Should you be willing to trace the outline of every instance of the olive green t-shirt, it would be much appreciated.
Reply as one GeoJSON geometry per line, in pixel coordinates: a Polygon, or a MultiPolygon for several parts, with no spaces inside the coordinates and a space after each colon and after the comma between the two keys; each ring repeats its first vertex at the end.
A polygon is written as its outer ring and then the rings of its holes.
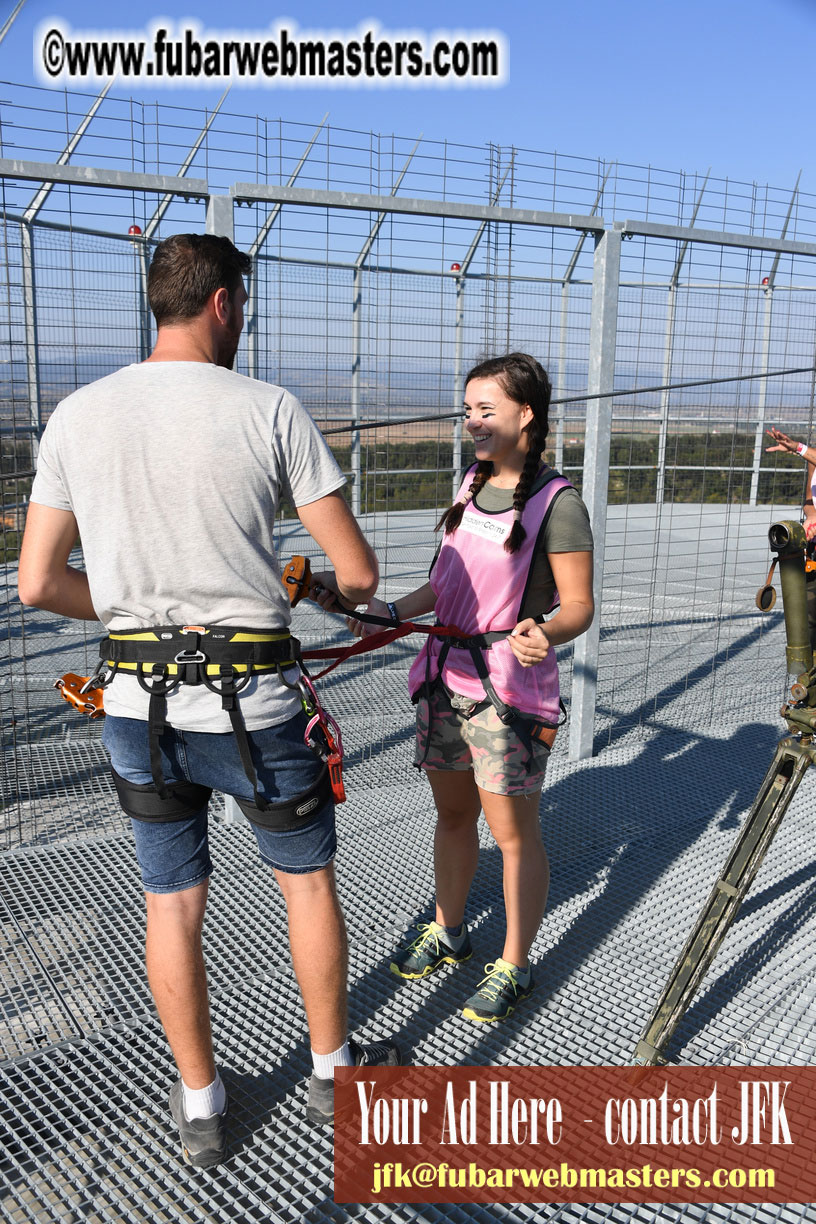
{"type": "MultiPolygon", "coordinates": [[[[548,554],[593,550],[592,532],[587,509],[576,489],[569,488],[556,495],[544,532],[542,546],[533,559],[533,568],[528,594],[527,605],[533,615],[550,608],[556,589],[548,554]]],[[[501,488],[485,483],[473,503],[484,513],[498,513],[513,508],[513,490],[501,488]]],[[[533,494],[543,486],[545,473],[542,473],[533,485],[533,494]]]]}

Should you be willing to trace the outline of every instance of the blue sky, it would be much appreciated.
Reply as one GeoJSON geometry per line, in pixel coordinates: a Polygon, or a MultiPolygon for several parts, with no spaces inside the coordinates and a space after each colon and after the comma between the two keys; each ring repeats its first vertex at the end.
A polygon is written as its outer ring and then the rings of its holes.
{"type": "MultiPolygon", "coordinates": [[[[125,7],[95,0],[27,0],[0,48],[0,78],[18,83],[34,83],[34,35],[43,22],[54,17],[78,32],[144,31],[159,17],[177,23],[191,16],[212,34],[257,33],[295,12],[299,31],[352,31],[370,17],[385,31],[499,31],[509,48],[509,79],[499,88],[276,89],[234,87],[227,104],[232,111],[317,123],[327,110],[332,125],[480,145],[485,141],[692,172],[711,168],[714,175],[791,187],[801,167],[803,189],[816,192],[814,69],[816,62],[816,0],[627,0],[588,0],[570,5],[543,0],[489,5],[481,0],[376,4],[305,0],[275,8],[258,0],[246,0],[234,8],[208,1],[159,0],[131,8],[132,19],[121,18],[125,7]]],[[[193,106],[214,105],[222,90],[124,85],[116,86],[117,93],[193,106]]],[[[13,0],[0,0],[0,25],[14,8],[13,0]]]]}

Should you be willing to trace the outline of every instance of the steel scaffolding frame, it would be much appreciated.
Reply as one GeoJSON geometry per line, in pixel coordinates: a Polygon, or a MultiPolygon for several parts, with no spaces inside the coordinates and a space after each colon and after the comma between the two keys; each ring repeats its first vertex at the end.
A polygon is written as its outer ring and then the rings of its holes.
{"type": "MultiPolygon", "coordinates": [[[[146,306],[145,283],[147,253],[173,198],[205,204],[205,231],[235,237],[236,209],[259,206],[266,211],[250,246],[257,259],[272,258],[262,251],[274,224],[291,210],[371,216],[367,236],[351,260],[334,260],[331,266],[351,272],[351,409],[350,413],[352,496],[355,513],[361,513],[360,425],[362,269],[393,276],[399,268],[372,255],[384,220],[402,218],[469,223],[477,227],[464,259],[448,271],[428,268],[411,269],[413,277],[450,277],[454,284],[454,406],[461,391],[465,286],[490,279],[490,272],[473,273],[472,262],[485,233],[522,227],[549,234],[578,234],[578,240],[563,275],[520,279],[561,285],[561,346],[566,342],[565,320],[581,250],[588,236],[594,241],[586,357],[587,383],[582,397],[586,403],[582,489],[596,535],[596,594],[599,600],[604,582],[604,557],[613,419],[611,393],[615,385],[619,315],[622,286],[621,252],[624,239],[646,239],[679,246],[669,281],[664,334],[664,383],[660,411],[657,474],[657,504],[665,499],[670,383],[676,324],[675,302],[681,267],[689,250],[701,246],[773,254],[773,277],[783,254],[814,260],[816,243],[785,238],[796,196],[797,184],[780,237],[699,229],[694,225],[706,187],[701,188],[690,225],[680,226],[629,218],[609,224],[597,211],[604,185],[599,188],[592,212],[585,215],[511,207],[498,203],[513,162],[504,171],[487,204],[397,195],[420,142],[411,150],[388,195],[296,186],[296,181],[324,125],[317,127],[285,185],[236,181],[227,193],[211,190],[205,180],[186,176],[215,115],[209,118],[176,177],[66,163],[97,107],[99,98],[66,148],[64,159],[52,164],[0,157],[0,179],[41,184],[25,213],[19,219],[6,212],[6,221],[19,220],[21,228],[26,363],[29,393],[29,427],[34,440],[44,426],[39,376],[35,254],[31,234],[46,196],[58,183],[87,189],[138,192],[157,202],[143,236],[108,235],[136,246],[138,255],[139,353],[142,358],[149,347],[150,324],[146,306]]],[[[576,646],[569,755],[578,760],[593,752],[601,624],[597,622],[576,646]]],[[[256,340],[261,304],[253,275],[247,314],[247,329],[250,372],[257,377],[260,370],[256,340]]],[[[750,505],[757,503],[765,416],[765,396],[762,392],[751,473],[750,505]]],[[[774,288],[769,279],[763,288],[766,304],[761,373],[769,373],[771,297],[774,288]]],[[[455,489],[461,470],[461,423],[453,426],[452,482],[455,489]]],[[[564,462],[563,414],[558,417],[555,459],[564,462]]],[[[311,262],[289,254],[285,262],[295,266],[311,262]]],[[[506,282],[514,281],[513,269],[508,265],[506,282]]],[[[563,384],[565,360],[558,371],[563,384]]]]}

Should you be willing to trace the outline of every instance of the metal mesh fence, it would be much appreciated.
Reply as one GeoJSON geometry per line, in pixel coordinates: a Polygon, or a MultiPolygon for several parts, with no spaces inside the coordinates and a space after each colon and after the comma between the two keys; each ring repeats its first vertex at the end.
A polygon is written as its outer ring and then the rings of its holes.
{"type": "MultiPolygon", "coordinates": [[[[71,390],[147,353],[152,332],[143,290],[146,258],[159,237],[210,223],[210,205],[224,198],[237,245],[254,253],[251,299],[237,368],[295,391],[321,426],[349,478],[349,495],[384,563],[385,592],[391,599],[422,582],[433,548],[432,524],[451,497],[471,453],[459,419],[464,372],[481,356],[514,348],[533,352],[549,366],[555,391],[547,458],[583,488],[589,436],[609,443],[608,463],[594,526],[605,547],[594,717],[596,747],[655,725],[700,727],[745,713],[745,675],[755,703],[778,701],[782,672],[780,614],[760,617],[751,599],[766,570],[765,530],[773,517],[796,512],[804,492],[802,464],[764,454],[766,424],[777,423],[799,438],[811,434],[813,406],[816,202],[805,194],[522,149],[474,148],[163,106],[148,107],[104,98],[70,156],[71,163],[96,167],[96,182],[39,184],[7,170],[1,177],[0,361],[6,673],[1,689],[7,814],[5,845],[58,836],[48,796],[66,774],[77,779],[75,830],[112,818],[97,731],[58,709],[49,685],[62,670],[88,671],[93,633],[20,608],[13,591],[19,535],[40,430],[57,401],[71,390]],[[625,229],[614,295],[602,300],[597,248],[616,225],[625,229]],[[206,197],[164,191],[155,174],[206,179],[206,197]],[[258,198],[257,190],[289,184],[310,196],[258,198]],[[586,388],[616,393],[602,411],[586,388]],[[144,177],[126,190],[116,174],[136,171],[144,177]],[[616,339],[605,357],[597,335],[602,327],[616,339]],[[746,376],[793,370],[785,376],[738,381],[746,376]]],[[[375,704],[352,735],[363,785],[403,769],[410,718],[403,687],[411,649],[404,644],[332,681],[332,693],[354,719],[361,685],[375,704]]],[[[56,162],[96,99],[66,93],[58,122],[41,118],[55,95],[8,85],[0,133],[0,156],[56,162]]],[[[340,636],[338,623],[312,616],[305,634],[313,645],[340,636]]],[[[285,507],[281,549],[310,548],[285,507]]],[[[571,650],[559,651],[568,692],[571,650]]]]}

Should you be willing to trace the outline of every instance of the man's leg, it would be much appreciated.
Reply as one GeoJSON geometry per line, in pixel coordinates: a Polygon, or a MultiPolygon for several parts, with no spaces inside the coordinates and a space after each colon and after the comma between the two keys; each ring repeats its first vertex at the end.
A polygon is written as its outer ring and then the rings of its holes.
{"type": "Polygon", "coordinates": [[[215,1077],[206,975],[201,944],[201,935],[208,890],[208,879],[195,887],[172,893],[146,893],[147,931],[145,948],[148,979],[159,1016],[181,1076],[188,1089],[201,1089],[211,1084],[215,1077]]]}
{"type": "Polygon", "coordinates": [[[345,923],[336,892],[333,862],[325,867],[302,875],[274,869],[286,903],[290,946],[294,969],[302,995],[313,1052],[319,1055],[332,1053],[345,1044],[347,1033],[347,979],[348,953],[345,923]]]}

